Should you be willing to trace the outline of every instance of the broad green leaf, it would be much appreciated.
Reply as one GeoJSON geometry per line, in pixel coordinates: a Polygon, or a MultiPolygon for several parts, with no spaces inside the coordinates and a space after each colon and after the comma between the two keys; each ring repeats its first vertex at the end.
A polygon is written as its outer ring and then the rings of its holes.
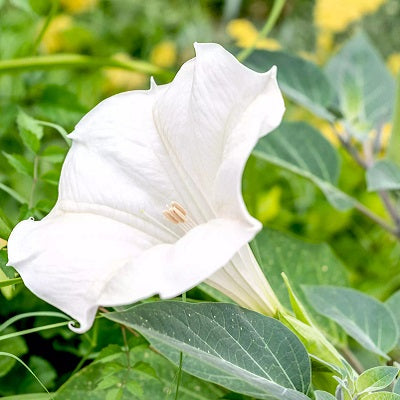
{"type": "Polygon", "coordinates": [[[33,176],[33,163],[22,156],[17,154],[9,154],[5,152],[3,152],[4,158],[5,156],[8,162],[16,171],[20,173],[28,176],[31,177],[33,176]]]}
{"type": "MultiPolygon", "coordinates": [[[[72,399],[99,400],[111,398],[119,391],[121,392],[120,400],[172,399],[176,386],[176,375],[177,369],[166,359],[152,351],[145,345],[136,346],[130,350],[129,355],[130,368],[128,368],[127,354],[113,344],[101,352],[101,357],[97,360],[74,375],[58,390],[54,400],[68,400],[72,399]]],[[[179,400],[217,400],[223,396],[223,390],[211,384],[203,382],[186,374],[183,374],[179,393],[179,400]]]]}
{"type": "Polygon", "coordinates": [[[33,118],[21,110],[20,110],[17,117],[17,122],[20,136],[26,147],[33,151],[35,153],[39,152],[40,145],[40,141],[43,135],[43,127],[33,118]]]}
{"type": "Polygon", "coordinates": [[[309,243],[275,230],[264,228],[251,243],[251,247],[265,275],[283,305],[289,309],[291,305],[287,290],[281,275],[282,271],[287,276],[296,295],[315,321],[329,336],[335,342],[346,343],[346,334],[333,321],[322,317],[310,306],[301,288],[301,284],[348,286],[348,274],[343,264],[326,244],[319,244],[309,243]]]}
{"type": "Polygon", "coordinates": [[[291,99],[307,108],[319,116],[329,120],[333,120],[333,114],[327,109],[330,109],[334,99],[335,93],[330,83],[323,70],[311,62],[296,56],[285,53],[280,51],[274,52],[263,50],[254,50],[244,63],[251,68],[263,72],[275,65],[277,66],[278,72],[278,82],[283,92],[291,99]]]}
{"type": "MultiPolygon", "coordinates": [[[[389,308],[393,315],[397,325],[400,333],[400,290],[396,292],[390,297],[390,298],[386,300],[385,305],[389,308]]],[[[397,343],[397,347],[400,347],[400,336],[399,339],[397,343]]]]}
{"type": "Polygon", "coordinates": [[[345,331],[365,348],[388,359],[387,353],[396,345],[399,333],[397,325],[391,312],[384,304],[369,296],[353,289],[347,288],[328,286],[304,286],[304,290],[307,297],[312,306],[320,313],[332,319],[342,326],[345,331]]]}
{"type": "Polygon", "coordinates": [[[367,170],[367,180],[368,190],[372,191],[387,190],[400,190],[400,167],[390,161],[386,160],[380,160],[375,163],[372,167],[367,170]]]}
{"type": "Polygon", "coordinates": [[[330,393],[318,390],[314,392],[316,399],[317,400],[336,400],[336,397],[331,394],[330,393]]]}
{"type": "Polygon", "coordinates": [[[400,395],[398,394],[387,392],[376,392],[378,393],[374,393],[368,394],[362,397],[362,400],[400,400],[400,395]]]}
{"type": "Polygon", "coordinates": [[[398,368],[390,366],[379,366],[365,371],[358,377],[356,383],[356,387],[357,393],[378,391],[387,388],[394,380],[399,372],[398,368]]]}
{"type": "Polygon", "coordinates": [[[284,168],[296,174],[304,177],[310,180],[319,187],[333,206],[340,210],[346,210],[354,206],[355,200],[335,187],[339,173],[339,159],[336,151],[328,141],[317,131],[308,124],[302,122],[282,123],[279,128],[259,141],[253,153],[254,155],[271,163],[284,168]]]}
{"type": "MultiPolygon", "coordinates": [[[[20,337],[14,337],[0,342],[0,352],[10,353],[18,357],[26,353],[28,350],[24,340],[20,337]]],[[[15,365],[16,361],[15,359],[8,357],[0,356],[0,377],[5,376],[11,369],[15,365]]],[[[7,333],[14,332],[10,328],[5,332],[7,333]]]]}
{"type": "Polygon", "coordinates": [[[395,393],[400,395],[400,379],[397,379],[394,385],[393,389],[393,393],[395,393]]]}
{"type": "Polygon", "coordinates": [[[183,352],[183,370],[202,379],[216,383],[234,391],[262,399],[305,400],[310,383],[310,363],[306,350],[297,337],[279,321],[231,304],[213,303],[190,304],[182,302],[162,301],[158,302],[142,304],[123,312],[107,313],[105,317],[133,328],[143,334],[159,352],[178,365],[180,352],[183,352]]]}
{"type": "Polygon", "coordinates": [[[330,60],[326,68],[326,73],[332,84],[337,89],[339,105],[343,113],[356,131],[362,130],[364,134],[374,128],[380,127],[386,122],[390,121],[393,113],[395,93],[395,81],[387,69],[382,58],[365,34],[359,33],[346,43],[342,49],[330,60]],[[354,116],[354,109],[348,110],[348,104],[357,101],[362,103],[357,106],[357,112],[354,116]]]}

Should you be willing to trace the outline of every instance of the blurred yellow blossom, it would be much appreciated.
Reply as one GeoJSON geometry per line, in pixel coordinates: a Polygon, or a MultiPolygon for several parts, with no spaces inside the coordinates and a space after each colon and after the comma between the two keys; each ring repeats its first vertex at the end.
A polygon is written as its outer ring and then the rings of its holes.
{"type": "Polygon", "coordinates": [[[334,32],[340,32],[346,29],[348,25],[364,16],[364,15],[375,12],[381,5],[388,0],[317,0],[314,9],[314,19],[317,26],[322,29],[334,32]]]}
{"type": "Polygon", "coordinates": [[[60,0],[60,3],[63,8],[68,12],[73,13],[75,14],[84,12],[89,10],[93,8],[98,2],[98,0],[60,0]]]}
{"type": "Polygon", "coordinates": [[[65,32],[73,26],[73,21],[71,17],[65,14],[60,14],[53,18],[44,35],[41,44],[45,52],[50,53],[55,53],[59,51],[65,47],[66,43],[65,32]]]}
{"type": "Polygon", "coordinates": [[[176,63],[177,57],[177,50],[175,44],[171,41],[163,41],[155,46],[152,50],[150,55],[150,59],[151,63],[163,68],[167,68],[171,67],[176,63]]]}
{"type": "Polygon", "coordinates": [[[397,75],[400,71],[400,53],[394,53],[389,56],[387,61],[387,65],[390,71],[395,75],[397,75]]]}
{"type": "MultiPolygon", "coordinates": [[[[107,68],[105,71],[105,91],[109,92],[113,92],[116,90],[130,90],[134,89],[143,88],[148,82],[148,76],[145,74],[133,71],[126,70],[119,68],[107,68]]],[[[125,53],[118,53],[112,58],[122,61],[130,61],[131,57],[125,53]]]]}
{"type": "Polygon", "coordinates": [[[265,223],[272,220],[277,217],[281,209],[281,202],[282,190],[280,186],[273,186],[269,191],[261,193],[257,199],[257,207],[256,216],[261,222],[265,223]]]}
{"type": "Polygon", "coordinates": [[[273,51],[281,49],[279,42],[273,39],[265,38],[258,38],[259,33],[252,23],[245,19],[234,19],[229,22],[226,29],[229,36],[235,39],[235,44],[239,47],[245,48],[252,47],[255,43],[255,48],[260,49],[264,49],[273,51]]]}
{"type": "Polygon", "coordinates": [[[0,239],[0,250],[5,247],[7,246],[7,241],[1,238],[0,239]]]}

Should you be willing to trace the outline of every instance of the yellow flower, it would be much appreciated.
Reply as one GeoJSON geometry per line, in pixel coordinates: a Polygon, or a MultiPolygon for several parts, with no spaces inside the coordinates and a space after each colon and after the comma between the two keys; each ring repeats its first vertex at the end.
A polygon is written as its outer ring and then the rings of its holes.
{"type": "Polygon", "coordinates": [[[7,241],[1,238],[0,239],[0,250],[7,246],[7,241]]]}
{"type": "MultiPolygon", "coordinates": [[[[130,90],[139,88],[143,88],[148,82],[148,78],[145,74],[133,71],[126,70],[119,68],[107,68],[105,71],[105,90],[108,92],[112,92],[116,90],[130,90]]],[[[128,61],[131,59],[129,55],[124,53],[119,53],[115,55],[114,54],[114,58],[121,61],[128,61]]]]}
{"type": "Polygon", "coordinates": [[[273,39],[265,38],[258,38],[259,33],[252,23],[245,19],[234,19],[229,22],[226,29],[229,36],[235,40],[235,44],[239,47],[245,48],[252,47],[255,43],[255,48],[260,49],[264,49],[273,51],[281,49],[279,42],[273,39]]]}
{"type": "Polygon", "coordinates": [[[348,25],[368,14],[375,12],[381,5],[388,0],[316,0],[316,3],[314,11],[314,19],[317,26],[322,29],[334,32],[340,32],[346,29],[348,25]]]}
{"type": "Polygon", "coordinates": [[[98,0],[60,0],[60,3],[64,9],[68,12],[75,14],[81,13],[87,11],[91,9],[97,4],[98,0]]]}
{"type": "Polygon", "coordinates": [[[42,39],[41,44],[44,50],[48,53],[55,53],[59,51],[65,47],[66,43],[65,32],[72,27],[73,23],[72,19],[69,15],[61,14],[53,18],[47,30],[42,39]]]}
{"type": "Polygon", "coordinates": [[[387,65],[390,71],[395,75],[397,75],[400,71],[400,53],[394,53],[389,56],[387,61],[387,65]]]}
{"type": "Polygon", "coordinates": [[[261,222],[265,223],[270,221],[277,217],[281,209],[281,199],[282,191],[281,187],[274,185],[269,191],[261,193],[257,201],[257,217],[261,222]]]}
{"type": "Polygon", "coordinates": [[[150,55],[150,59],[151,63],[163,68],[167,68],[171,67],[176,63],[177,57],[177,51],[176,47],[174,43],[170,41],[163,41],[155,46],[152,50],[150,55]]]}

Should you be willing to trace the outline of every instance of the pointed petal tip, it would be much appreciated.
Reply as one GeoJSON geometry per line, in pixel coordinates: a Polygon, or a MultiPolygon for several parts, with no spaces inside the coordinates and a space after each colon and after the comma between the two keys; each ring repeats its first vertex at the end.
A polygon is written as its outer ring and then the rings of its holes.
{"type": "Polygon", "coordinates": [[[150,89],[149,89],[150,91],[156,89],[158,86],[153,76],[151,76],[150,79],[150,89]]]}
{"type": "Polygon", "coordinates": [[[68,323],[68,328],[74,332],[80,334],[82,334],[86,332],[90,329],[91,325],[87,325],[80,323],[78,327],[77,324],[75,321],[71,321],[69,322],[68,323]]]}

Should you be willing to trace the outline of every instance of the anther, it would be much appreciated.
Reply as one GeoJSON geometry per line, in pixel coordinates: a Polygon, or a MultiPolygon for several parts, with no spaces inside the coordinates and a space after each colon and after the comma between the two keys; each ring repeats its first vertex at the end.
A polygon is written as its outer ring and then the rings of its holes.
{"type": "Polygon", "coordinates": [[[167,210],[164,211],[163,214],[166,219],[174,224],[185,223],[187,219],[187,213],[183,206],[178,203],[174,201],[172,202],[171,202],[170,206],[167,206],[167,210]]]}

